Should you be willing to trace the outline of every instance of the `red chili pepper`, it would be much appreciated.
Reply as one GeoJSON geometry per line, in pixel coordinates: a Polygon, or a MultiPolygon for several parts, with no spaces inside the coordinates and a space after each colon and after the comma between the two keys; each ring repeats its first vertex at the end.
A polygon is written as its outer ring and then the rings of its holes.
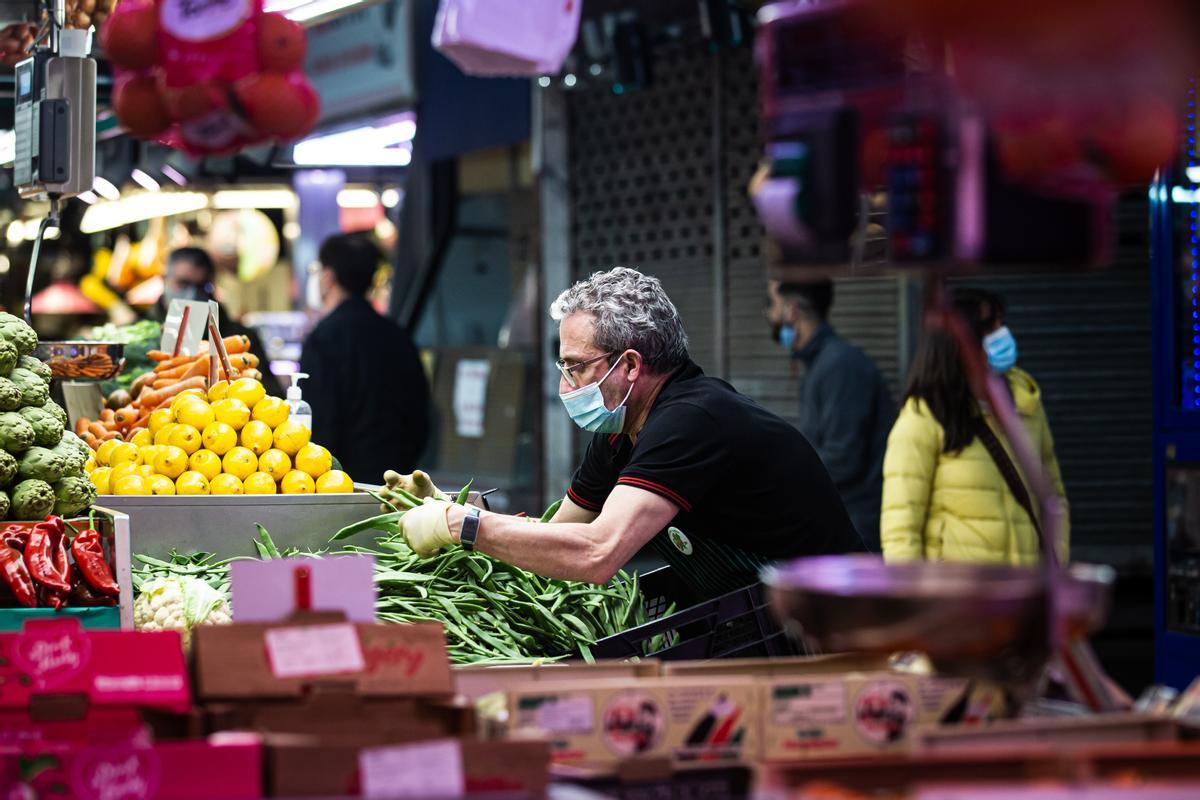
{"type": "Polygon", "coordinates": [[[84,580],[91,589],[102,594],[114,596],[119,595],[119,588],[113,576],[112,571],[105,557],[100,535],[96,530],[88,529],[78,534],[72,542],[71,551],[78,569],[84,580]]]}
{"type": "Polygon", "coordinates": [[[17,550],[24,552],[29,540],[29,529],[18,525],[10,525],[0,533],[0,541],[17,550]]]}
{"type": "Polygon", "coordinates": [[[27,607],[37,607],[37,591],[33,580],[20,552],[6,545],[0,544],[0,576],[19,603],[27,607]]]}
{"type": "Polygon", "coordinates": [[[67,606],[67,593],[56,590],[47,589],[45,592],[45,603],[47,607],[57,610],[67,606]]]}
{"type": "Polygon", "coordinates": [[[71,606],[93,607],[104,606],[112,606],[117,604],[117,598],[99,594],[92,590],[77,572],[73,574],[72,589],[69,599],[71,606]]]}
{"type": "Polygon", "coordinates": [[[54,528],[47,523],[39,523],[31,530],[28,544],[25,551],[25,561],[32,579],[46,588],[66,593],[71,590],[64,574],[60,574],[55,563],[57,547],[54,546],[53,536],[54,528]]]}

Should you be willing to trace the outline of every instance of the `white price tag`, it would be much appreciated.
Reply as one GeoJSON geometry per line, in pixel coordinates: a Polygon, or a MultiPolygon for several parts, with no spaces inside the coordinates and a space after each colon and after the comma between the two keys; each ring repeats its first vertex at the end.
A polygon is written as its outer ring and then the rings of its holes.
{"type": "Polygon", "coordinates": [[[588,733],[593,729],[594,709],[592,699],[589,695],[580,694],[549,699],[537,707],[536,718],[536,727],[544,732],[554,734],[588,733]]]}
{"type": "Polygon", "coordinates": [[[434,798],[444,800],[463,797],[465,793],[465,779],[461,746],[457,740],[447,739],[409,745],[368,748],[361,751],[359,757],[359,769],[363,796],[369,798],[434,798]]]}
{"type": "Polygon", "coordinates": [[[268,629],[264,636],[269,663],[274,676],[281,679],[361,672],[366,668],[357,631],[351,623],[332,624],[268,629]]]}

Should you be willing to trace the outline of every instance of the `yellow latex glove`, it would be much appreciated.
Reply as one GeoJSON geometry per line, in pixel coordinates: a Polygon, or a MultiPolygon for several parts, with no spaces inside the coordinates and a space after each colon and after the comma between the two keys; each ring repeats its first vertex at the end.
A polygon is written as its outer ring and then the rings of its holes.
{"type": "Polygon", "coordinates": [[[454,543],[448,527],[447,510],[451,504],[446,500],[426,499],[424,504],[405,513],[400,520],[401,532],[410,548],[420,557],[425,558],[433,556],[445,546],[454,543]]]}
{"type": "MultiPolygon", "coordinates": [[[[439,500],[451,499],[435,485],[429,475],[423,471],[417,470],[408,475],[401,474],[389,469],[384,475],[384,485],[381,489],[381,493],[384,498],[403,509],[405,504],[396,502],[399,495],[389,490],[399,488],[418,498],[433,498],[439,500]]],[[[380,506],[384,514],[392,510],[386,506],[380,506]]]]}

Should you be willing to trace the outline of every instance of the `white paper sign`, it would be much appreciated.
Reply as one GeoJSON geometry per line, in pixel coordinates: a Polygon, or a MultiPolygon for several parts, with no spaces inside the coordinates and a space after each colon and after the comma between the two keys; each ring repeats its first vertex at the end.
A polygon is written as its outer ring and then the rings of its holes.
{"type": "Polygon", "coordinates": [[[483,438],[488,381],[490,374],[490,362],[482,359],[463,359],[457,362],[453,398],[453,406],[457,433],[460,437],[475,438],[483,438]]]}
{"type": "Polygon", "coordinates": [[[368,748],[361,751],[359,757],[359,770],[363,795],[368,798],[435,798],[440,799],[459,798],[465,796],[465,779],[461,746],[457,740],[447,739],[409,745],[368,748]]]}
{"type": "Polygon", "coordinates": [[[218,318],[218,304],[214,301],[187,301],[173,298],[169,305],[160,340],[160,349],[169,353],[174,352],[177,341],[180,341],[179,352],[186,355],[199,355],[201,349],[200,345],[208,337],[208,325],[210,317],[215,322],[218,318]]]}
{"type": "Polygon", "coordinates": [[[268,658],[273,674],[280,679],[362,672],[366,668],[357,631],[351,623],[331,624],[268,629],[264,635],[268,658]]]}

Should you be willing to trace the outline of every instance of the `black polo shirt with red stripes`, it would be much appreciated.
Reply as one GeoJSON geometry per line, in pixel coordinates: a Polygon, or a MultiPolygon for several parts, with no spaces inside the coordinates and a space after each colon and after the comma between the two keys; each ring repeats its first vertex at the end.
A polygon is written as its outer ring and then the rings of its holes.
{"type": "Polygon", "coordinates": [[[741,394],[723,380],[707,376],[691,361],[676,371],[661,390],[635,442],[627,435],[595,434],[567,493],[572,501],[585,509],[599,511],[615,485],[627,485],[663,496],[680,510],[670,525],[677,530],[660,532],[651,544],[701,598],[711,597],[755,583],[760,567],[773,561],[806,556],[860,551],[864,549],[830,477],[812,446],[795,427],[741,394]]]}

